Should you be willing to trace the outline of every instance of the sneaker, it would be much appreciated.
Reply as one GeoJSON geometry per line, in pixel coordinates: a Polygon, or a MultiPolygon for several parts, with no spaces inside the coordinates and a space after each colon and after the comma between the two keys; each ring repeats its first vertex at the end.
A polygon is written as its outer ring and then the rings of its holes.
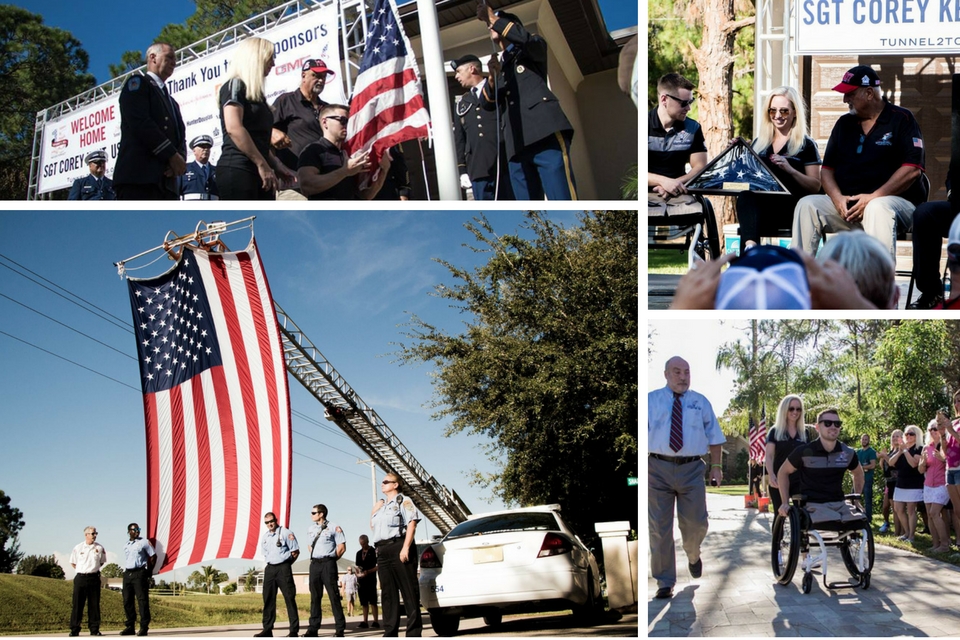
{"type": "Polygon", "coordinates": [[[888,530],[889,532],[889,524],[887,523],[883,523],[885,524],[882,524],[878,531],[882,534],[887,533],[888,530]]]}
{"type": "Polygon", "coordinates": [[[906,307],[908,310],[928,310],[943,302],[943,297],[937,294],[922,293],[917,300],[906,307]]]}
{"type": "Polygon", "coordinates": [[[691,575],[694,579],[698,579],[702,576],[702,572],[703,566],[702,559],[698,559],[697,563],[688,564],[688,568],[691,575]]]}
{"type": "Polygon", "coordinates": [[[656,599],[669,599],[673,597],[673,587],[660,587],[655,596],[656,599]]]}

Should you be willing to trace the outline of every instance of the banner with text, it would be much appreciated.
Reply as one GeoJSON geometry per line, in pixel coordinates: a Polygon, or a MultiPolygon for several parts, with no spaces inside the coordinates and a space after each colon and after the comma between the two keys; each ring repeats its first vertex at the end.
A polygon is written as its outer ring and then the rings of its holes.
{"type": "MultiPolygon", "coordinates": [[[[47,123],[43,129],[38,194],[71,187],[74,181],[89,174],[83,160],[87,153],[101,148],[107,151],[107,176],[112,177],[120,140],[120,118],[119,97],[117,93],[47,123]]],[[[272,103],[280,94],[299,88],[303,62],[311,58],[322,58],[338,75],[328,81],[322,94],[323,100],[329,103],[346,103],[343,79],[339,70],[338,13],[335,5],[321,8],[256,35],[273,41],[276,50],[275,65],[267,79],[265,87],[267,102],[272,103]]],[[[219,112],[218,98],[235,46],[230,46],[178,67],[167,81],[168,89],[179,104],[186,127],[186,141],[200,134],[212,135],[214,142],[211,159],[216,164],[223,136],[219,112]]],[[[188,149],[187,162],[194,160],[192,151],[188,149]]]]}
{"type": "Polygon", "coordinates": [[[799,54],[815,54],[834,55],[847,54],[926,55],[956,54],[960,48],[960,35],[957,30],[960,20],[960,0],[796,0],[795,17],[796,27],[795,52],[799,54]]]}

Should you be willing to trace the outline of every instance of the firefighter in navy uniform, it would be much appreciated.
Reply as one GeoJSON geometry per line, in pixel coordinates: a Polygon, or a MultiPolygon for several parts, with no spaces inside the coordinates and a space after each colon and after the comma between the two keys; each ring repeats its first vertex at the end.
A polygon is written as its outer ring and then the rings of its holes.
{"type": "Polygon", "coordinates": [[[105,176],[106,151],[102,150],[90,152],[85,158],[85,162],[88,166],[90,174],[74,181],[68,196],[68,200],[116,200],[116,195],[113,188],[113,181],[105,176]]]}
{"type": "Polygon", "coordinates": [[[215,166],[209,161],[213,140],[210,135],[201,135],[191,139],[190,146],[194,153],[195,161],[187,163],[185,175],[178,177],[178,190],[182,200],[219,200],[219,193],[216,181],[215,166]]]}
{"type": "Polygon", "coordinates": [[[482,108],[480,94],[487,79],[482,75],[482,64],[479,58],[473,55],[466,55],[450,63],[457,80],[467,91],[455,106],[454,133],[462,189],[472,188],[475,200],[513,200],[513,194],[510,182],[501,130],[496,127],[503,122],[496,111],[489,111],[482,108]]]}
{"type": "Polygon", "coordinates": [[[544,39],[527,31],[517,16],[503,11],[495,13],[484,2],[478,6],[478,18],[487,25],[492,39],[501,49],[501,60],[491,59],[489,79],[481,94],[483,109],[494,110],[499,104],[504,106],[504,135],[513,191],[517,200],[542,200],[545,195],[548,200],[577,200],[577,195],[569,151],[574,130],[547,84],[547,44],[544,39]]]}

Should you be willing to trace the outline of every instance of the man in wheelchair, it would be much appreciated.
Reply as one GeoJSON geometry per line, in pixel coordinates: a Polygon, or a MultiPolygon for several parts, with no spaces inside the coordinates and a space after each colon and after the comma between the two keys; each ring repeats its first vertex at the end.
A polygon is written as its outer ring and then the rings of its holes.
{"type": "Polygon", "coordinates": [[[794,450],[778,471],[777,477],[782,503],[773,527],[772,562],[775,576],[781,584],[788,584],[792,579],[799,557],[803,553],[803,592],[808,593],[812,584],[812,569],[822,567],[824,583],[828,588],[851,585],[827,583],[827,567],[826,546],[837,546],[851,575],[866,589],[869,585],[869,575],[873,560],[873,540],[870,526],[860,505],[850,502],[846,498],[860,499],[859,495],[844,496],[843,477],[849,469],[853,479],[854,494],[861,494],[865,476],[855,451],[838,439],[841,423],[837,410],[830,408],[818,414],[816,427],[819,438],[794,450]],[[811,557],[808,553],[812,541],[820,547],[820,555],[811,557]],[[790,485],[790,473],[799,472],[799,487],[790,485]],[[790,504],[791,494],[795,497],[794,504],[790,504]]]}

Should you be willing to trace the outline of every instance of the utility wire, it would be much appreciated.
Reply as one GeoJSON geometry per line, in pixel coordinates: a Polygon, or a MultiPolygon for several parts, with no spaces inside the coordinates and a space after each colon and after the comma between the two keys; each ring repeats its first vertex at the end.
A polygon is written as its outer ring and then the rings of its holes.
{"type": "Polygon", "coordinates": [[[294,454],[299,456],[319,463],[322,465],[327,466],[364,479],[368,479],[368,477],[354,472],[346,469],[344,469],[304,454],[294,451],[294,454]]]}
{"type": "Polygon", "coordinates": [[[347,440],[351,439],[341,430],[330,427],[307,415],[295,410],[291,410],[291,413],[304,420],[313,424],[318,427],[327,431],[335,435],[337,435],[347,440]]]}

